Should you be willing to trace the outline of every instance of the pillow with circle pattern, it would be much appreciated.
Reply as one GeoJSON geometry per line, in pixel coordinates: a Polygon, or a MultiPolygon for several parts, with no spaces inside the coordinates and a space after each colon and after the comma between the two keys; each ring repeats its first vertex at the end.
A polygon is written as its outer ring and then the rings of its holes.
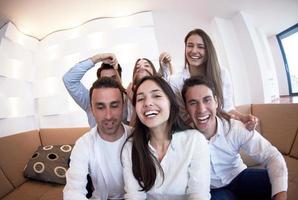
{"type": "Polygon", "coordinates": [[[70,156],[73,146],[73,145],[66,144],[64,145],[57,145],[39,146],[30,159],[27,164],[24,170],[24,176],[27,178],[40,181],[54,183],[62,184],[66,184],[66,172],[69,167],[70,156]]]}

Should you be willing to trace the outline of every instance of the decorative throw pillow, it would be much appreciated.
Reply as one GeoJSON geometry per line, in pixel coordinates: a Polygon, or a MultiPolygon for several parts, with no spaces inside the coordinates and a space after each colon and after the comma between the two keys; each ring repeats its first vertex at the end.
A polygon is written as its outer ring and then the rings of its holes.
{"type": "Polygon", "coordinates": [[[67,144],[63,145],[57,145],[39,146],[37,150],[34,153],[31,158],[28,162],[24,170],[24,176],[28,178],[40,181],[55,183],[62,184],[66,184],[66,177],[65,179],[66,172],[69,167],[70,156],[73,146],[74,145],[70,145],[67,144]]]}

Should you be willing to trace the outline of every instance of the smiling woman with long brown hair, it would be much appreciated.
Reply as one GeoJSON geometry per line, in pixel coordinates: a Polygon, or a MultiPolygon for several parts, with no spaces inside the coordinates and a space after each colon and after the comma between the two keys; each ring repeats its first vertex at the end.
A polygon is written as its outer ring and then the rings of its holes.
{"type": "Polygon", "coordinates": [[[133,103],[135,107],[137,116],[135,127],[132,134],[127,141],[123,148],[122,155],[122,161],[124,170],[125,192],[125,199],[159,199],[162,197],[164,199],[210,199],[210,162],[208,145],[204,137],[195,130],[192,129],[186,130],[188,127],[180,123],[183,121],[179,118],[179,108],[173,92],[171,88],[164,79],[158,76],[147,76],[140,81],[136,87],[136,94],[133,99],[133,103]]]}

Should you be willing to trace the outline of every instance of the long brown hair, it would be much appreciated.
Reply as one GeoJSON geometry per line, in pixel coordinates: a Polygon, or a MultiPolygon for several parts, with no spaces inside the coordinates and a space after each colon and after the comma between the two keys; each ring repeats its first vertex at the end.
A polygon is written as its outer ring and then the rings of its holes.
{"type": "MultiPolygon", "coordinates": [[[[193,35],[197,35],[201,37],[204,43],[205,49],[205,60],[204,64],[205,70],[203,71],[207,74],[204,74],[207,78],[208,79],[213,82],[217,96],[219,105],[224,105],[223,95],[222,86],[223,86],[221,76],[221,71],[218,60],[216,52],[213,44],[209,36],[201,29],[194,29],[187,34],[184,40],[185,45],[185,49],[186,47],[188,38],[193,35]]],[[[185,54],[185,68],[190,67],[185,54]]]]}
{"type": "Polygon", "coordinates": [[[136,60],[133,71],[133,81],[132,83],[134,88],[137,84],[137,82],[140,80],[136,80],[135,74],[137,69],[138,68],[136,68],[139,61],[142,60],[146,60],[149,64],[153,72],[154,73],[149,75],[157,75],[157,72],[154,66],[154,65],[149,59],[145,58],[140,58],[136,60]]]}
{"type": "MultiPolygon", "coordinates": [[[[136,120],[135,127],[132,133],[125,142],[132,140],[132,168],[133,174],[143,191],[149,191],[153,186],[155,182],[157,174],[157,167],[163,176],[163,171],[157,159],[151,152],[149,148],[148,143],[150,139],[149,128],[143,124],[137,116],[136,120]]],[[[168,121],[169,130],[167,134],[170,140],[174,132],[179,131],[186,130],[188,127],[183,122],[179,115],[179,106],[176,99],[174,92],[168,84],[164,79],[157,75],[147,76],[143,78],[137,83],[136,90],[137,91],[141,84],[148,80],[154,81],[158,85],[159,85],[168,98],[170,103],[170,113],[168,121]]],[[[136,106],[136,95],[134,95],[133,100],[133,105],[136,106]]]]}

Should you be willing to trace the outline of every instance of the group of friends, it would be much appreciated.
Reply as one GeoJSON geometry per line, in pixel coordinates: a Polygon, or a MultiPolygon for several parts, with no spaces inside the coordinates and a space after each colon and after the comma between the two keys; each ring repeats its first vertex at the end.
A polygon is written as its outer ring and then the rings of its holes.
{"type": "Polygon", "coordinates": [[[280,152],[265,139],[255,128],[258,122],[257,116],[241,114],[235,109],[233,101],[233,90],[228,71],[220,68],[215,49],[209,36],[202,29],[194,29],[187,34],[184,41],[185,45],[185,65],[182,72],[173,75],[170,55],[164,51],[159,58],[160,68],[158,72],[148,58],[142,58],[137,60],[134,67],[132,81],[125,90],[121,83],[122,69],[115,55],[111,53],[98,54],[77,64],[64,75],[63,80],[68,91],[78,105],[87,113],[88,121],[91,129],[77,140],[70,157],[70,166],[66,174],[67,183],[64,189],[64,199],[80,199],[118,200],[123,199],[140,200],[144,199],[175,200],[191,199],[200,200],[228,200],[245,199],[264,200],[268,199],[283,200],[287,198],[288,175],[285,161],[280,152]],[[84,74],[101,61],[101,66],[97,71],[97,79],[89,90],[80,82],[84,74]],[[247,167],[239,155],[240,149],[265,167],[256,169],[247,167]]]}

